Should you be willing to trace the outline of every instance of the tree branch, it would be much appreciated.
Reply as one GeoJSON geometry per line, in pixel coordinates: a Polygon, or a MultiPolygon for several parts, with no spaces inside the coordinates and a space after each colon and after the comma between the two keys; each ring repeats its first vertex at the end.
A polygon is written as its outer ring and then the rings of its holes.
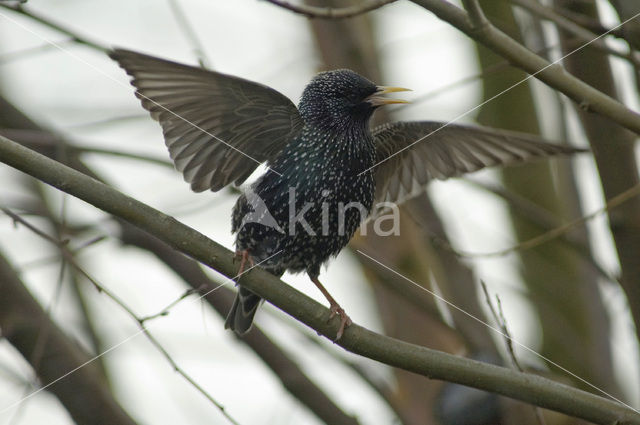
{"type": "MultiPolygon", "coordinates": [[[[338,344],[349,351],[383,363],[435,379],[440,379],[493,392],[601,424],[640,424],[640,414],[618,403],[547,379],[439,352],[380,335],[354,324],[347,329],[338,344]]],[[[233,262],[233,253],[200,233],[170,217],[83,174],[0,136],[0,161],[89,203],[104,211],[119,217],[155,236],[172,247],[230,278],[235,275],[237,267],[233,262]]],[[[244,277],[243,285],[288,314],[325,336],[333,339],[338,327],[338,317],[328,322],[329,310],[262,269],[254,269],[244,277]]]]}
{"type": "Polygon", "coordinates": [[[619,57],[628,61],[637,69],[640,65],[640,61],[633,50],[627,53],[620,52],[611,47],[598,35],[554,11],[553,8],[541,4],[536,0],[509,0],[514,4],[538,16],[543,19],[553,22],[560,28],[570,33],[581,41],[582,44],[588,43],[606,53],[619,57]]]}
{"type": "Polygon", "coordinates": [[[489,23],[478,1],[479,0],[461,0],[469,16],[470,22],[476,30],[480,29],[489,23]]]}
{"type": "MultiPolygon", "coordinates": [[[[288,355],[255,325],[254,330],[239,338],[248,345],[281,382],[284,387],[300,402],[327,424],[357,425],[357,420],[343,411],[313,382],[288,355]]],[[[115,217],[120,227],[120,238],[122,242],[150,252],[165,264],[195,291],[204,288],[211,288],[218,285],[206,275],[198,263],[186,257],[151,235],[126,222],[115,217]]],[[[14,134],[23,145],[52,157],[61,150],[75,152],[74,147],[66,140],[42,128],[0,96],[0,127],[3,122],[15,123],[14,126],[21,126],[30,130],[16,130],[9,133],[5,130],[0,130],[0,135],[11,138],[8,134],[14,134]]],[[[234,292],[224,286],[212,293],[208,293],[204,298],[219,315],[225,317],[233,304],[234,292]]],[[[63,155],[66,164],[90,177],[100,179],[75,155],[70,155],[63,155]]]]}
{"type": "Polygon", "coordinates": [[[557,238],[565,234],[575,227],[585,223],[606,212],[608,212],[640,195],[640,184],[636,184],[606,201],[605,205],[593,212],[551,229],[537,236],[519,243],[510,247],[490,252],[479,253],[457,250],[450,246],[446,246],[441,240],[439,245],[450,250],[460,257],[471,258],[488,258],[505,256],[516,251],[522,251],[533,248],[557,238]]]}
{"type": "MultiPolygon", "coordinates": [[[[334,425],[358,425],[358,421],[344,412],[312,381],[304,373],[296,363],[292,360],[264,333],[255,324],[253,330],[238,338],[251,348],[255,353],[273,372],[287,390],[325,423],[334,425]]],[[[209,278],[197,263],[176,251],[158,239],[124,221],[120,221],[121,237],[123,243],[143,249],[153,254],[164,263],[193,289],[216,287],[218,284],[209,278]]],[[[221,287],[214,292],[208,291],[204,298],[214,310],[224,317],[230,309],[233,302],[234,295],[232,291],[225,287],[221,287]]]]}
{"type": "MultiPolygon", "coordinates": [[[[626,128],[640,135],[640,115],[626,107],[621,103],[570,74],[559,64],[549,62],[531,51],[488,22],[484,26],[476,27],[472,22],[468,14],[463,10],[447,2],[439,0],[411,0],[416,4],[430,11],[440,18],[508,60],[515,66],[525,71],[551,87],[563,93],[577,103],[584,110],[593,111],[607,117],[613,121],[626,128]]],[[[580,47],[569,54],[573,53],[581,49],[580,47]]]]}
{"type": "MultiPolygon", "coordinates": [[[[98,291],[104,294],[120,307],[121,309],[135,321],[138,326],[140,332],[144,334],[152,345],[161,353],[169,363],[174,371],[180,375],[199,392],[212,403],[229,422],[234,425],[240,425],[226,410],[225,407],[210,394],[182,368],[178,364],[164,347],[150,331],[145,325],[145,318],[138,317],[135,313],[122,299],[108,289],[82,268],[77,262],[67,247],[68,240],[59,240],[31,224],[18,215],[1,206],[0,210],[13,219],[15,223],[19,223],[50,243],[59,248],[63,259],[69,264],[83,277],[93,284],[98,291]]],[[[37,363],[32,363],[35,369],[39,367],[39,362],[37,363]]]]}
{"type": "Polygon", "coordinates": [[[321,7],[305,5],[295,5],[283,0],[266,0],[270,3],[298,14],[304,15],[309,18],[328,19],[339,19],[350,18],[379,8],[387,4],[395,2],[397,0],[371,0],[358,5],[347,7],[339,8],[321,7]]]}
{"type": "Polygon", "coordinates": [[[0,4],[0,7],[6,9],[10,10],[28,17],[63,34],[69,36],[74,42],[79,43],[106,53],[110,50],[110,48],[98,42],[91,40],[85,36],[81,36],[76,33],[62,24],[52,21],[50,18],[42,16],[32,11],[25,8],[21,4],[13,5],[0,4]]]}
{"type": "Polygon", "coordinates": [[[6,259],[0,253],[0,326],[2,333],[14,347],[18,349],[26,360],[30,362],[42,383],[46,385],[51,384],[48,389],[57,396],[77,424],[97,425],[107,423],[117,425],[135,425],[135,422],[112,397],[95,366],[88,363],[91,359],[65,336],[63,332],[54,324],[24,286],[6,259]],[[42,350],[38,359],[46,358],[46,361],[33,362],[33,354],[36,349],[42,350]],[[68,377],[64,374],[73,371],[68,377]]]}

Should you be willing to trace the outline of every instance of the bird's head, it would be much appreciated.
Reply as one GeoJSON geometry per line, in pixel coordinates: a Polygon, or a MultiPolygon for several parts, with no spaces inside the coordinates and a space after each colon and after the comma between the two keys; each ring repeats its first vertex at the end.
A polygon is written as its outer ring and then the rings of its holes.
{"type": "Polygon", "coordinates": [[[306,86],[299,105],[299,109],[302,117],[306,123],[328,127],[340,127],[352,125],[365,125],[377,107],[387,104],[398,103],[407,103],[407,101],[387,98],[381,96],[387,93],[409,90],[405,88],[378,86],[369,80],[350,70],[340,69],[320,73],[306,86]]]}

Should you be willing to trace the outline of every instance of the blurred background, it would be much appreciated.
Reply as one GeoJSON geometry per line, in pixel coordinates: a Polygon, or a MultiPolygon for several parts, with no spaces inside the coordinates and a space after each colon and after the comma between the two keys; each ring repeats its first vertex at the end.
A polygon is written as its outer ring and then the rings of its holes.
{"type": "MultiPolygon", "coordinates": [[[[640,198],[632,196],[639,183],[634,135],[606,119],[592,115],[534,79],[512,87],[527,76],[416,4],[400,0],[362,16],[341,20],[310,19],[261,0],[147,0],[129,1],[31,0],[25,3],[0,1],[0,127],[2,134],[93,176],[195,228],[233,250],[229,219],[238,190],[194,194],[169,162],[159,125],[142,109],[124,72],[106,56],[104,49],[118,46],[231,74],[271,86],[297,102],[303,88],[317,71],[349,67],[379,84],[409,87],[411,104],[380,110],[375,120],[453,120],[539,134],[547,139],[593,149],[593,153],[501,170],[486,170],[460,179],[432,183],[424,195],[402,206],[400,236],[358,235],[319,278],[358,324],[400,339],[455,354],[528,371],[640,407],[639,331],[640,317],[640,198]],[[602,208],[608,200],[622,193],[624,201],[607,213],[592,215],[546,243],[518,245],[602,208]],[[409,279],[404,279],[356,252],[356,248],[409,279]],[[510,350],[503,335],[506,328],[515,342],[510,350]]],[[[223,424],[230,422],[204,393],[218,402],[239,424],[573,424],[581,421],[481,392],[407,373],[347,353],[268,304],[259,311],[254,330],[241,340],[222,328],[234,285],[106,213],[0,164],[0,278],[6,287],[0,297],[0,424],[144,423],[223,424]],[[39,392],[39,388],[86,363],[82,368],[39,392]],[[89,405],[95,414],[83,418],[78,411],[89,405]],[[194,291],[219,288],[202,298],[194,291]]],[[[635,0],[534,0],[489,0],[480,2],[492,23],[541,55],[555,61],[584,44],[586,36],[601,34],[639,11],[635,0]]],[[[640,19],[636,19],[600,42],[571,54],[561,62],[568,71],[637,110],[639,62],[627,53],[640,47],[640,19]]],[[[324,304],[324,298],[303,274],[282,279],[324,304]]],[[[362,2],[316,0],[293,4],[341,7],[362,2]]]]}

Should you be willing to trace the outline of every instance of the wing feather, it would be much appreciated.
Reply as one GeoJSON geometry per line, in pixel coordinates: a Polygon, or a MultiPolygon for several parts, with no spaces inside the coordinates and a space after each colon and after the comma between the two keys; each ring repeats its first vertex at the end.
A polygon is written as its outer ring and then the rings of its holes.
{"type": "Polygon", "coordinates": [[[296,107],[286,96],[266,86],[236,77],[201,69],[122,49],[116,49],[109,54],[132,77],[132,84],[137,88],[136,95],[154,119],[160,122],[168,149],[176,167],[195,191],[211,190],[216,191],[231,183],[240,184],[263,162],[270,163],[302,128],[302,121],[296,107]]]}
{"type": "Polygon", "coordinates": [[[586,150],[577,148],[549,143],[534,135],[489,128],[422,121],[418,122],[400,122],[379,126],[372,131],[377,151],[377,164],[374,170],[376,189],[375,201],[400,203],[420,193],[431,179],[444,179],[475,171],[490,166],[519,164],[539,158],[577,153],[586,150]]]}

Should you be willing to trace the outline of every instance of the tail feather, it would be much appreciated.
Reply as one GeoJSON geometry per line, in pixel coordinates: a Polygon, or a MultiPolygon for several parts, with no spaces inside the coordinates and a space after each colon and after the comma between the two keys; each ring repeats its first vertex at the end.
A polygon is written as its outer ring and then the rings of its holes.
{"type": "Polygon", "coordinates": [[[252,325],[255,314],[262,298],[256,295],[251,291],[240,286],[232,307],[225,321],[225,329],[230,329],[239,334],[243,334],[249,331],[252,325]]]}

